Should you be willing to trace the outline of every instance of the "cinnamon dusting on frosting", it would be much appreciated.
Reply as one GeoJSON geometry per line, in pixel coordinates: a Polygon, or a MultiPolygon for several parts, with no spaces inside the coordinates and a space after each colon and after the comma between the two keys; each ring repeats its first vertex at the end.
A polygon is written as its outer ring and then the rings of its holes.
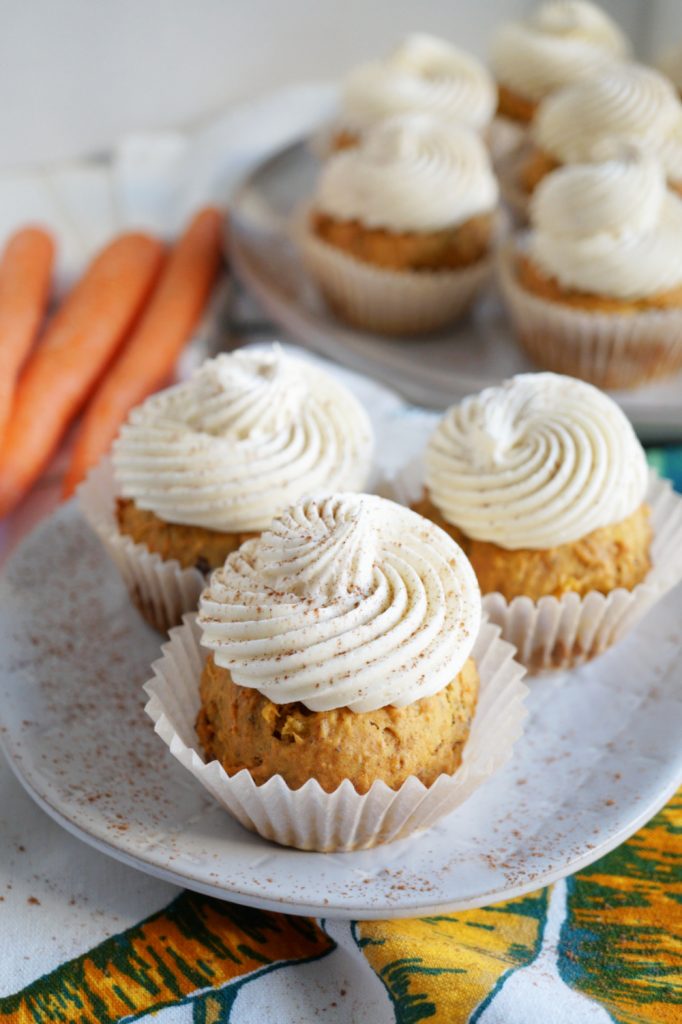
{"type": "Polygon", "coordinates": [[[199,623],[203,630],[202,644],[213,650],[216,664],[229,669],[235,684],[254,688],[276,703],[301,702],[314,712],[344,707],[363,712],[390,705],[401,707],[439,691],[455,678],[471,651],[480,625],[480,595],[473,571],[462,551],[446,533],[413,512],[384,499],[366,495],[338,494],[327,497],[305,499],[278,516],[260,539],[248,542],[214,573],[200,600],[199,623]]]}

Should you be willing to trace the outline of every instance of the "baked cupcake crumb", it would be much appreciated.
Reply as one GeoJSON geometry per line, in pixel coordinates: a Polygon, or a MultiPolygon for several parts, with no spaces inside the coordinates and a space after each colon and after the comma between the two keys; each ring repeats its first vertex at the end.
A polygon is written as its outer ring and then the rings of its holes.
{"type": "Polygon", "coordinates": [[[429,232],[402,232],[381,228],[369,228],[357,220],[341,221],[321,211],[314,211],[312,217],[312,230],[321,240],[355,258],[378,267],[398,271],[430,271],[459,269],[471,265],[487,255],[491,247],[495,221],[492,212],[475,216],[456,226],[429,232]]]}
{"type": "Polygon", "coordinates": [[[228,533],[201,527],[166,522],[151,511],[139,508],[132,499],[118,498],[116,505],[116,519],[120,531],[136,543],[145,545],[150,552],[158,554],[165,561],[173,559],[178,561],[183,568],[194,567],[204,573],[223,564],[228,555],[239,548],[243,542],[257,535],[257,533],[228,533]]]}
{"type": "Polygon", "coordinates": [[[535,601],[545,596],[560,597],[569,592],[577,593],[581,598],[594,591],[606,594],[618,588],[630,590],[643,581],[651,568],[650,547],[652,537],[648,505],[642,505],[630,516],[618,523],[596,529],[577,541],[543,549],[506,549],[496,544],[471,538],[446,520],[427,495],[412,508],[420,514],[430,519],[451,535],[466,553],[473,566],[483,593],[501,593],[507,601],[523,595],[535,601]]]}
{"type": "Polygon", "coordinates": [[[520,168],[520,181],[523,189],[529,194],[533,193],[536,188],[545,177],[562,165],[555,158],[539,149],[533,148],[520,168]]]}
{"type": "Polygon", "coordinates": [[[537,110],[538,102],[522,96],[500,82],[498,88],[498,115],[505,117],[525,125],[530,124],[537,110]]]}
{"type": "Polygon", "coordinates": [[[585,291],[563,287],[556,278],[545,272],[523,252],[517,254],[516,267],[519,285],[540,298],[596,313],[606,313],[625,314],[658,309],[682,309],[682,282],[674,288],[633,299],[614,298],[604,295],[591,294],[585,291]]]}
{"type": "Polygon", "coordinates": [[[200,681],[201,708],[196,723],[197,734],[208,760],[219,760],[229,776],[246,768],[258,786],[279,774],[291,789],[298,789],[313,777],[326,792],[332,793],[348,778],[360,795],[366,793],[378,778],[397,790],[409,776],[415,776],[428,787],[442,774],[452,774],[459,765],[477,702],[479,678],[474,662],[469,658],[454,681],[434,695],[415,702],[403,708],[389,707],[362,713],[343,708],[314,713],[301,703],[276,704],[255,690],[235,685],[228,670],[217,666],[209,654],[200,681]]]}

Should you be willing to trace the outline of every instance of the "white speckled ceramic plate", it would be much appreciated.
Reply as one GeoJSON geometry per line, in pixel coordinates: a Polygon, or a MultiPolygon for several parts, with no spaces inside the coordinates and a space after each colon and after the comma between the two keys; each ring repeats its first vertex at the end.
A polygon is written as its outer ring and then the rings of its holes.
{"type": "MultiPolygon", "coordinates": [[[[427,336],[392,338],[356,330],[344,324],[329,310],[302,265],[290,236],[289,225],[293,211],[312,196],[320,166],[308,141],[299,141],[274,151],[251,174],[234,196],[231,207],[231,257],[235,270],[275,322],[293,338],[321,354],[336,359],[355,370],[385,381],[415,404],[441,409],[467,394],[495,384],[512,374],[535,369],[515,343],[501,303],[491,292],[470,317],[460,323],[427,336]]],[[[651,440],[682,437],[682,373],[671,378],[635,390],[613,393],[643,438],[651,440]]]]}
{"type": "MultiPolygon", "coordinates": [[[[74,506],[68,504],[31,535],[10,561],[0,584],[0,739],[14,771],[35,799],[61,824],[102,851],[157,876],[202,892],[265,908],[340,917],[379,918],[427,914],[488,904],[532,889],[579,869],[623,841],[661,807],[682,781],[682,586],[671,593],[628,638],[600,659],[572,673],[532,680],[526,729],[511,764],[429,833],[370,851],[337,855],[313,854],[279,848],[247,832],[231,819],[170,755],[143,710],[146,698],[142,690],[162,641],[134,611],[114,567],[74,506]]],[[[346,376],[375,415],[382,466],[387,467],[421,447],[433,424],[433,414],[402,411],[398,399],[373,384],[346,376]]]]}

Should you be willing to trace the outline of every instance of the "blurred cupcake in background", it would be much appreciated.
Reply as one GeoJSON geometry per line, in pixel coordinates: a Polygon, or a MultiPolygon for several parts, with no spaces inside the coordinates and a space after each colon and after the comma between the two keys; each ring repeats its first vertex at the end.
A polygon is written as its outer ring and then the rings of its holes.
{"type": "Polygon", "coordinates": [[[648,472],[644,451],[624,413],[612,399],[588,383],[551,373],[523,374],[467,398],[447,410],[428,442],[423,461],[406,468],[396,483],[396,496],[450,533],[471,560],[484,596],[484,611],[518,649],[520,660],[533,670],[569,667],[601,653],[637,621],[682,575],[682,502],[669,485],[648,472]]]}
{"type": "Polygon", "coordinates": [[[504,25],[494,37],[491,52],[491,65],[497,81],[499,93],[498,114],[526,126],[531,122],[541,101],[556,90],[590,76],[611,60],[624,58],[630,49],[622,30],[600,8],[583,0],[559,0],[542,4],[525,20],[504,25]]]}
{"type": "Polygon", "coordinates": [[[297,221],[297,232],[306,265],[332,308],[343,318],[357,326],[380,332],[402,334],[433,330],[464,313],[488,278],[496,224],[498,189],[485,146],[475,131],[422,113],[387,119],[366,132],[359,146],[336,153],[324,167],[312,204],[297,221]]]}
{"type": "Polygon", "coordinates": [[[339,120],[332,133],[331,149],[339,149],[357,144],[366,131],[386,118],[405,113],[424,113],[436,115],[446,120],[466,125],[479,132],[484,131],[492,121],[497,101],[497,94],[493,80],[486,68],[476,57],[434,36],[418,33],[409,36],[386,58],[361,65],[352,71],[343,84],[339,120]]]}
{"type": "Polygon", "coordinates": [[[682,200],[666,187],[665,171],[658,159],[631,147],[616,146],[617,155],[600,163],[578,164],[551,172],[539,185],[530,203],[531,230],[507,245],[501,253],[499,265],[502,290],[517,337],[532,359],[541,367],[576,376],[606,388],[628,388],[671,373],[682,367],[682,200]]]}
{"type": "Polygon", "coordinates": [[[521,171],[521,185],[529,194],[547,173],[562,165],[589,162],[599,158],[600,144],[609,139],[629,141],[659,155],[664,164],[671,187],[682,188],[682,145],[676,146],[682,126],[682,106],[673,84],[656,70],[634,63],[611,64],[590,78],[560,91],[542,103],[531,132],[534,147],[521,171]]]}

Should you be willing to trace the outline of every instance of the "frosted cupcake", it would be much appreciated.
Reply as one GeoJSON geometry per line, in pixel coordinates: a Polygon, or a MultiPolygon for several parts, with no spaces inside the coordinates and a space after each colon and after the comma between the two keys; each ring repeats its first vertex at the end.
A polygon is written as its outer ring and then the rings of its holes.
{"type": "Polygon", "coordinates": [[[499,592],[509,601],[523,594],[535,601],[548,594],[558,598],[570,591],[583,596],[593,590],[606,593],[621,586],[631,590],[649,571],[650,515],[644,503],[647,481],[646,456],[629,422],[614,401],[590,385],[567,377],[547,373],[518,375],[500,387],[486,389],[449,410],[430,439],[425,458],[428,495],[421,509],[454,535],[468,553],[484,593],[499,592]]]}
{"type": "Polygon", "coordinates": [[[366,133],[360,146],[335,154],[325,166],[311,206],[298,228],[304,260],[332,308],[343,318],[357,326],[388,333],[409,333],[429,330],[451,321],[468,307],[487,278],[494,233],[498,191],[486,149],[476,133],[426,115],[407,115],[384,121],[366,133]]]}
{"type": "Polygon", "coordinates": [[[599,160],[604,143],[613,140],[633,143],[648,152],[657,154],[664,164],[671,188],[682,188],[682,144],[674,145],[682,126],[682,105],[672,83],[654,69],[632,63],[610,65],[588,80],[582,81],[552,96],[542,104],[532,129],[534,147],[521,172],[522,186],[530,193],[545,175],[558,166],[599,160]]]}
{"type": "MultiPolygon", "coordinates": [[[[663,482],[648,476],[644,452],[623,412],[611,398],[589,384],[554,374],[524,374],[470,397],[448,410],[431,436],[424,456],[425,491],[413,507],[452,534],[471,560],[484,596],[484,610],[502,627],[505,638],[518,645],[521,661],[533,668],[565,667],[597,655],[616,640],[658,597],[677,582],[682,574],[680,501],[663,482]]],[[[414,480],[402,497],[414,503],[418,490],[414,480]]]]}
{"type": "Polygon", "coordinates": [[[414,512],[381,498],[351,494],[336,494],[302,500],[276,517],[262,537],[247,542],[216,571],[202,596],[196,625],[201,644],[209,652],[201,670],[192,654],[182,680],[173,684],[168,662],[148,691],[158,696],[155,718],[164,706],[173,714],[172,691],[195,694],[197,736],[207,763],[192,759],[191,768],[233,812],[239,785],[246,785],[250,797],[239,802],[240,819],[261,831],[269,818],[275,839],[310,846],[329,844],[341,824],[338,814],[352,808],[343,845],[372,845],[409,822],[409,830],[420,828],[461,801],[468,768],[459,773],[463,758],[490,756],[496,743],[510,748],[508,715],[519,722],[519,672],[489,626],[481,626],[481,595],[470,563],[450,536],[414,512]],[[485,739],[471,734],[479,693],[488,720],[485,739]],[[308,835],[305,844],[291,836],[296,829],[308,835]]]}
{"type": "Polygon", "coordinates": [[[606,388],[627,388],[676,371],[682,364],[682,199],[667,189],[663,168],[655,158],[633,151],[600,164],[578,164],[555,171],[539,184],[531,204],[531,231],[508,246],[500,256],[500,281],[518,340],[540,367],[577,376],[606,388]]]}
{"type": "Polygon", "coordinates": [[[183,611],[193,609],[207,573],[224,562],[227,555],[267,526],[276,512],[304,494],[331,486],[361,490],[366,486],[372,455],[372,431],[366,412],[346,388],[316,366],[288,357],[275,348],[220,356],[203,364],[190,380],[155,395],[133,411],[113,446],[113,480],[103,489],[100,477],[86,484],[80,502],[121,568],[136,604],[151,623],[164,629],[180,620],[183,611]]]}
{"type": "Polygon", "coordinates": [[[338,494],[325,500],[305,500],[275,519],[261,539],[245,545],[216,572],[201,597],[198,621],[204,646],[211,651],[202,674],[199,735],[209,756],[218,756],[229,776],[245,767],[259,785],[278,773],[295,790],[312,777],[329,793],[348,777],[358,792],[365,793],[378,778],[396,790],[413,774],[428,786],[442,773],[452,774],[459,764],[478,695],[478,672],[469,658],[480,627],[481,600],[473,569],[458,547],[431,523],[384,499],[338,494]]]}
{"type": "Polygon", "coordinates": [[[561,0],[542,4],[525,20],[503,26],[494,37],[491,53],[491,64],[498,84],[499,96],[498,114],[524,125],[531,123],[541,101],[556,90],[580,80],[588,78],[610,61],[624,57],[628,51],[628,43],[620,29],[599,7],[581,0],[561,0]]]}
{"type": "Polygon", "coordinates": [[[332,149],[339,149],[357,144],[367,130],[386,118],[405,113],[421,113],[432,114],[456,124],[464,124],[479,132],[485,130],[493,116],[496,103],[496,90],[490,75],[482,63],[473,56],[436,37],[424,34],[414,34],[407,37],[388,57],[365,64],[353,70],[343,84],[339,122],[333,132],[332,149]]]}

